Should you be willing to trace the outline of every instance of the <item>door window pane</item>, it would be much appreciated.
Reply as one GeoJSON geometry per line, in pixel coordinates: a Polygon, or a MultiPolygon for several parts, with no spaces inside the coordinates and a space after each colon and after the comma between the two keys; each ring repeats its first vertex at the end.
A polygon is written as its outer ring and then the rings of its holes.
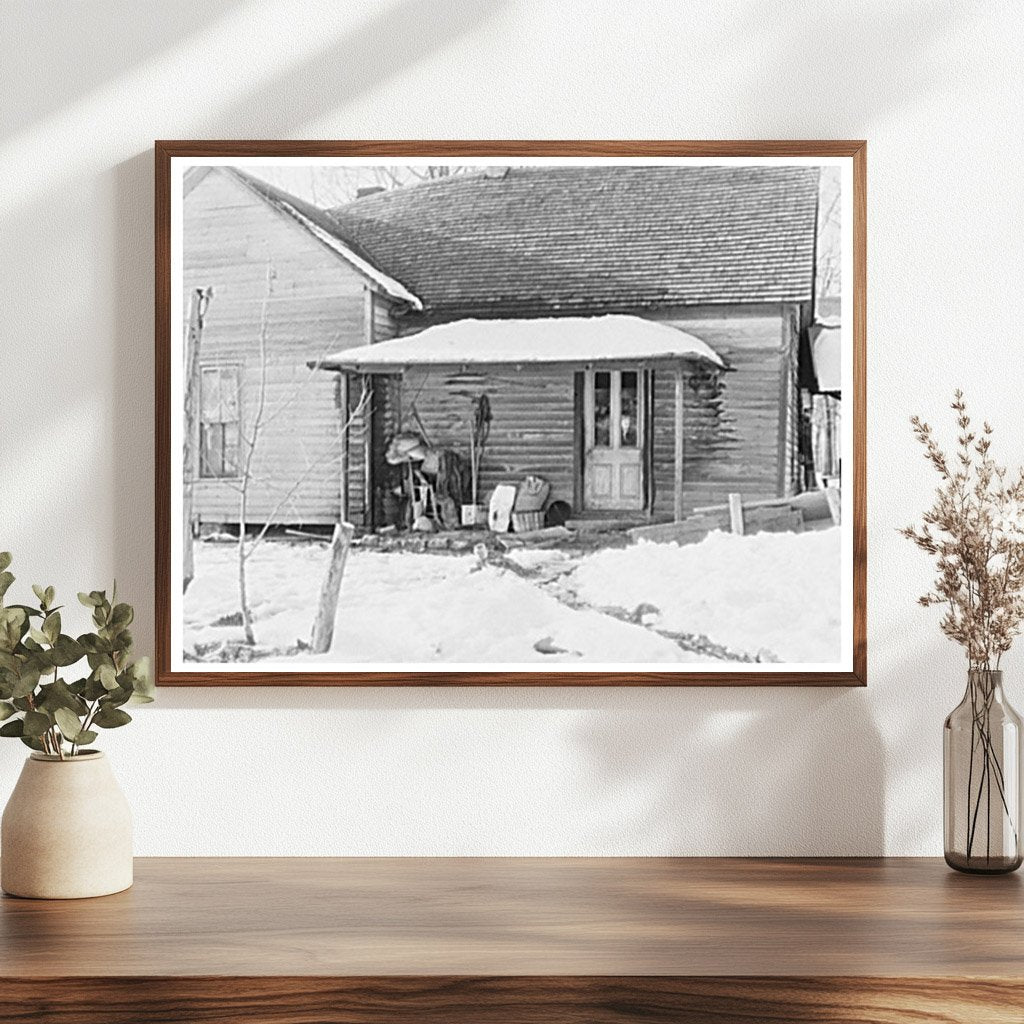
{"type": "Polygon", "coordinates": [[[638,387],[638,373],[634,371],[621,371],[620,409],[620,447],[638,447],[638,412],[639,408],[638,387]]]}
{"type": "Polygon", "coordinates": [[[611,374],[605,370],[594,374],[594,447],[611,447],[611,374]]]}

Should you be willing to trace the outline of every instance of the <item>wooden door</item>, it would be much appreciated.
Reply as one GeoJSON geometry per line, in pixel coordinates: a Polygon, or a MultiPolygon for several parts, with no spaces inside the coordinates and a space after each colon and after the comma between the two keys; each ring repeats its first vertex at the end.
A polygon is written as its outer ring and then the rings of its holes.
{"type": "Polygon", "coordinates": [[[643,449],[644,430],[643,415],[643,372],[638,370],[589,370],[585,375],[583,436],[584,440],[584,504],[586,509],[602,511],[638,511],[644,508],[643,449]]]}

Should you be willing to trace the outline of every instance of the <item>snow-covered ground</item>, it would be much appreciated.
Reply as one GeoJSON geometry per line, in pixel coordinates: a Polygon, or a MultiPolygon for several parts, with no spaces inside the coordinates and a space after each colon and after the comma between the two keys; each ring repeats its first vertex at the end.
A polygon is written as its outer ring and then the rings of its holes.
{"type": "MultiPolygon", "coordinates": [[[[304,661],[392,664],[566,663],[570,664],[708,662],[708,656],[683,649],[674,639],[657,632],[702,634],[725,648],[754,655],[767,652],[788,663],[838,661],[840,649],[840,533],[835,529],[806,534],[712,535],[696,546],[646,543],[588,554],[522,549],[510,556],[532,575],[526,578],[499,564],[480,567],[476,556],[353,550],[346,566],[332,653],[315,658],[306,651],[294,656],[304,661]]],[[[327,555],[324,545],[265,542],[248,563],[254,626],[259,646],[284,651],[309,638],[327,555]]],[[[241,627],[213,625],[238,610],[235,546],[205,542],[196,547],[196,577],[184,598],[184,651],[241,638],[241,627]]]]}
{"type": "Polygon", "coordinates": [[[840,530],[835,528],[814,533],[761,533],[749,537],[720,532],[712,533],[701,543],[682,546],[641,542],[626,549],[607,549],[585,558],[566,581],[578,597],[590,604],[632,608],[648,603],[659,610],[652,624],[662,629],[702,634],[727,647],[752,654],[767,650],[786,663],[839,661],[841,632],[840,530]]]}

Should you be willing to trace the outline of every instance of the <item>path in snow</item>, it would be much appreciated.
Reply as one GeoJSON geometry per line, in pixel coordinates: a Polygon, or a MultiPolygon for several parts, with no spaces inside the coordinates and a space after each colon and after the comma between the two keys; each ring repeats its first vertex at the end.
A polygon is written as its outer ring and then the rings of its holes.
{"type": "MultiPolygon", "coordinates": [[[[576,666],[605,663],[664,664],[706,661],[636,624],[615,621],[600,612],[572,609],[521,576],[489,565],[481,569],[476,557],[394,552],[355,551],[350,556],[345,573],[332,653],[318,657],[302,651],[302,660],[358,664],[407,664],[568,663],[576,666]]],[[[256,635],[260,647],[276,658],[309,637],[326,558],[325,546],[266,543],[248,563],[256,635]]],[[[217,643],[238,644],[240,627],[212,624],[238,608],[234,568],[235,549],[227,544],[200,544],[196,550],[196,577],[184,598],[184,651],[208,650],[215,660],[217,643]]]]}
{"type": "MultiPolygon", "coordinates": [[[[798,534],[714,535],[694,545],[640,543],[583,554],[555,549],[516,549],[482,567],[474,555],[353,550],[346,568],[332,653],[317,657],[296,647],[308,639],[327,557],[325,545],[267,541],[248,565],[257,638],[267,658],[289,652],[305,661],[350,664],[442,664],[446,666],[527,663],[611,664],[690,663],[754,660],[794,663],[835,662],[840,658],[841,588],[840,530],[798,534]]],[[[204,542],[196,547],[197,576],[184,598],[184,651],[207,651],[215,659],[218,644],[238,644],[240,627],[212,624],[238,610],[234,546],[204,542]]]]}

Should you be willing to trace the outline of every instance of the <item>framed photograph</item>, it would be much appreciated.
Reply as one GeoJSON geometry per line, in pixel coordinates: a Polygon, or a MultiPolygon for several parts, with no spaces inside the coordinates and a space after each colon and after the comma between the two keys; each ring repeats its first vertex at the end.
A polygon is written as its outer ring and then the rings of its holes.
{"type": "Polygon", "coordinates": [[[865,685],[865,144],[861,142],[190,142],[156,143],[156,448],[158,683],[171,685],[865,685]]]}

